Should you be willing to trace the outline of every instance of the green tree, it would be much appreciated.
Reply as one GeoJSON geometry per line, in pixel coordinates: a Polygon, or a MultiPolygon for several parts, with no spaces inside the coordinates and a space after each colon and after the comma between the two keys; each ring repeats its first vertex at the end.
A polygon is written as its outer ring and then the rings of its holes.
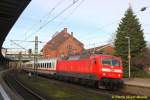
{"type": "MultiPolygon", "coordinates": [[[[116,36],[114,41],[115,49],[116,53],[115,54],[122,57],[124,64],[124,66],[128,66],[128,39],[124,37],[130,37],[130,41],[131,45],[130,44],[131,52],[131,59],[132,59],[133,58],[140,57],[141,55],[141,58],[143,54],[146,47],[146,42],[145,42],[143,34],[144,34],[142,29],[141,28],[141,24],[139,22],[138,17],[137,19],[136,14],[135,16],[131,7],[129,7],[125,13],[124,17],[122,18],[118,28],[117,27],[116,36]]],[[[132,63],[133,65],[132,60],[131,60],[131,64],[132,66],[132,63]]]]}

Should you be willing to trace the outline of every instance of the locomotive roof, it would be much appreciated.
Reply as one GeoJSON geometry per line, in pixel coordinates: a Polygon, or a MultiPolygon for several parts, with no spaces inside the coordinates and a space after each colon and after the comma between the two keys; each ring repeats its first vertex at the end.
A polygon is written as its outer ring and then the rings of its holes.
{"type": "Polygon", "coordinates": [[[92,57],[90,58],[96,57],[96,58],[101,56],[102,57],[114,57],[112,58],[116,57],[114,58],[119,58],[119,57],[112,55],[100,54],[97,54],[89,56],[92,57]]]}
{"type": "Polygon", "coordinates": [[[112,55],[98,54],[94,54],[92,55],[79,55],[71,56],[66,60],[77,60],[82,59],[93,58],[106,57],[110,57],[115,58],[113,57],[118,58],[120,58],[112,55]]]}

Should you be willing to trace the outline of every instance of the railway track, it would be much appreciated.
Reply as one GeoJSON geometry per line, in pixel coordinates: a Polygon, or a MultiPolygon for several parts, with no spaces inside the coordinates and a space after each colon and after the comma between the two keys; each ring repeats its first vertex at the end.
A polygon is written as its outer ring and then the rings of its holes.
{"type": "Polygon", "coordinates": [[[86,85],[82,85],[78,83],[73,82],[69,82],[69,83],[63,80],[62,82],[62,80],[58,80],[56,79],[50,78],[44,75],[40,75],[38,76],[43,77],[49,79],[51,83],[61,85],[68,87],[75,88],[80,89],[78,90],[82,89],[86,91],[92,92],[96,94],[107,96],[107,97],[112,98],[112,96],[118,95],[121,96],[135,96],[135,94],[126,93],[121,91],[116,90],[118,91],[111,91],[104,89],[99,89],[93,86],[86,85]]]}
{"type": "MultiPolygon", "coordinates": [[[[41,77],[43,77],[49,80],[50,83],[65,87],[73,88],[79,90],[79,91],[82,90],[86,91],[87,93],[87,91],[91,93],[94,93],[100,95],[106,96],[109,99],[107,100],[112,100],[112,96],[136,96],[133,94],[126,93],[119,91],[110,91],[103,89],[97,89],[89,86],[79,85],[75,83],[72,82],[70,83],[63,81],[61,81],[49,78],[50,77],[46,77],[42,75],[38,76],[41,77]]],[[[12,74],[8,74],[5,76],[5,80],[11,88],[15,89],[15,91],[16,91],[26,100],[46,100],[40,96],[39,96],[35,93],[29,90],[16,79],[17,78],[13,76],[15,75],[11,73],[12,74]]]]}
{"type": "Polygon", "coordinates": [[[14,73],[7,73],[4,77],[5,82],[6,82],[11,89],[15,92],[16,92],[23,97],[24,100],[47,100],[45,99],[34,92],[28,88],[26,87],[16,79],[16,77],[14,73]]]}

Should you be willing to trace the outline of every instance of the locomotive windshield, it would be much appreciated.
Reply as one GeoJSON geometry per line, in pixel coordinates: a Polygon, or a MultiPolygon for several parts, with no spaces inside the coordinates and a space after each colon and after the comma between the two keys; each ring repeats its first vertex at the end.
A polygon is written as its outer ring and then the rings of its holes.
{"type": "Polygon", "coordinates": [[[105,65],[116,66],[120,66],[120,62],[119,61],[115,59],[106,58],[102,60],[102,64],[105,65]]]}

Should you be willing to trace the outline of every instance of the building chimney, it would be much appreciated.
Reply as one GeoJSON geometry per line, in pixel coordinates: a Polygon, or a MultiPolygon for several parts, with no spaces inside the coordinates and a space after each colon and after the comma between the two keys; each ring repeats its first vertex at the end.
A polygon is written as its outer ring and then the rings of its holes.
{"type": "Polygon", "coordinates": [[[67,33],[67,28],[64,28],[64,32],[67,33]]]}
{"type": "Polygon", "coordinates": [[[73,32],[71,32],[71,36],[73,37],[73,32]]]}

